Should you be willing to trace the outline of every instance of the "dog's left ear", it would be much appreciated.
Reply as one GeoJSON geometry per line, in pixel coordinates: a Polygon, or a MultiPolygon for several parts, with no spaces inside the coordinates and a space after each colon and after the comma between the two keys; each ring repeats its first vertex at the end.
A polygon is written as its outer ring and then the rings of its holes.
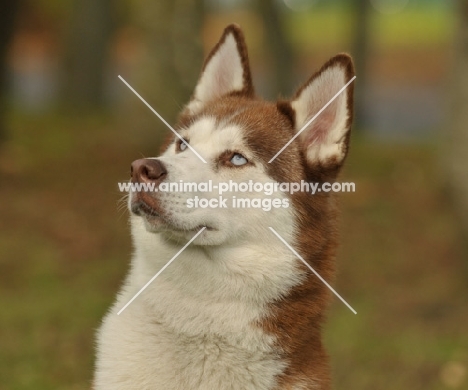
{"type": "Polygon", "coordinates": [[[248,97],[253,96],[254,92],[249,64],[247,49],[243,34],[239,26],[233,24],[226,27],[220,40],[208,56],[205,62],[193,96],[186,108],[190,114],[195,114],[201,110],[207,103],[225,95],[231,94],[244,95],[248,97]]]}
{"type": "Polygon", "coordinates": [[[302,144],[308,165],[330,166],[340,168],[347,154],[353,111],[353,82],[309,124],[308,123],[354,76],[354,69],[351,57],[345,54],[339,54],[331,59],[299,89],[290,104],[294,114],[294,120],[296,131],[302,131],[298,137],[302,144]]]}

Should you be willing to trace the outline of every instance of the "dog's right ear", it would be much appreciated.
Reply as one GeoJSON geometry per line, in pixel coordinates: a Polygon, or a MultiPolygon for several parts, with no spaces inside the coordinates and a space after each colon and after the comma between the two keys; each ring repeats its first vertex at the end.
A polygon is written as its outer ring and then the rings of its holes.
{"type": "Polygon", "coordinates": [[[247,50],[243,34],[239,26],[233,24],[226,27],[220,40],[212,50],[205,62],[192,98],[186,108],[189,114],[195,114],[201,110],[207,103],[223,96],[230,94],[243,95],[249,97],[254,95],[254,91],[252,82],[247,50]]]}

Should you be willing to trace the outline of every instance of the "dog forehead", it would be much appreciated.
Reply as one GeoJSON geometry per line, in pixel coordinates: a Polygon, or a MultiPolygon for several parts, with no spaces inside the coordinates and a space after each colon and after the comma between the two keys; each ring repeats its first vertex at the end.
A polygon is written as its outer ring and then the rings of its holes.
{"type": "MultiPolygon", "coordinates": [[[[234,97],[226,97],[215,102],[207,107],[199,114],[194,117],[184,117],[182,121],[182,127],[188,130],[191,136],[199,133],[201,137],[208,137],[213,131],[224,130],[235,127],[245,141],[252,140],[255,145],[268,139],[272,148],[276,148],[280,144],[284,145],[294,134],[292,124],[278,109],[276,103],[259,100],[245,99],[234,97]]],[[[226,137],[230,136],[229,131],[223,135],[226,137]]]]}
{"type": "Polygon", "coordinates": [[[247,157],[255,156],[258,161],[262,161],[269,175],[276,180],[297,180],[302,176],[303,166],[300,149],[295,141],[290,145],[270,164],[269,160],[295,135],[292,120],[279,110],[276,103],[262,100],[246,99],[235,97],[226,97],[211,104],[195,116],[182,116],[180,123],[182,136],[186,137],[195,148],[209,158],[225,150],[236,150],[247,153],[247,157]]]}
{"type": "Polygon", "coordinates": [[[229,149],[244,148],[246,145],[244,141],[243,129],[241,125],[231,122],[227,120],[221,121],[214,117],[209,115],[198,117],[182,134],[187,137],[193,145],[198,144],[205,148],[215,151],[229,149]]]}

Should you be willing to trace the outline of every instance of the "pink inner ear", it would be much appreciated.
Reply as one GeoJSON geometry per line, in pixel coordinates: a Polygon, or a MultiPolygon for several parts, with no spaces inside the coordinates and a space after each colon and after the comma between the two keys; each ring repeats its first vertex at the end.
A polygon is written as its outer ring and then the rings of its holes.
{"type": "Polygon", "coordinates": [[[217,92],[213,94],[217,97],[218,97],[224,93],[225,91],[229,91],[232,87],[231,82],[230,75],[223,71],[223,69],[218,69],[215,74],[214,77],[215,84],[212,88],[217,92]]]}
{"type": "MultiPolygon", "coordinates": [[[[333,104],[329,107],[318,116],[303,132],[303,141],[307,149],[310,145],[317,145],[325,142],[331,127],[335,119],[335,108],[333,104]]],[[[313,115],[309,117],[305,123],[313,117],[313,115]]]]}

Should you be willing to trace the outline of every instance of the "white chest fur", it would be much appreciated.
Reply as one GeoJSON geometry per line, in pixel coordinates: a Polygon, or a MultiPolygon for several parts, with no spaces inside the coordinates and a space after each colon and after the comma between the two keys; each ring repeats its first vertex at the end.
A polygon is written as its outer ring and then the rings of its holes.
{"type": "Polygon", "coordinates": [[[283,294],[299,281],[294,258],[286,251],[276,245],[244,246],[240,249],[226,248],[215,253],[217,258],[210,258],[213,254],[196,247],[186,249],[119,317],[117,313],[146,282],[177,252],[177,248],[151,234],[151,244],[137,245],[131,272],[115,304],[105,319],[98,338],[98,356],[95,384],[96,389],[119,389],[250,390],[268,390],[276,388],[276,377],[285,369],[285,363],[280,358],[272,337],[264,333],[258,323],[267,313],[267,304],[283,294]]]}

